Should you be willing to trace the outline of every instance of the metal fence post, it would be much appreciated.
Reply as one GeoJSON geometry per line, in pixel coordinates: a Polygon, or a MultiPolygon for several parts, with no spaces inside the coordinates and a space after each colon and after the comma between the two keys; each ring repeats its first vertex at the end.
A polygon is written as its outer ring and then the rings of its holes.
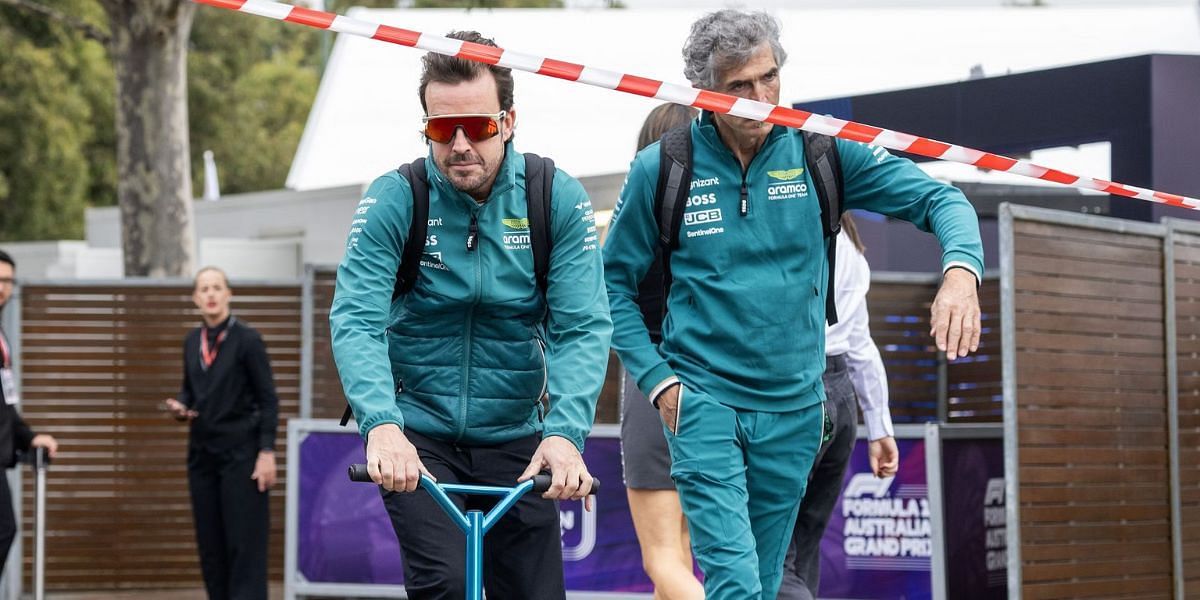
{"type": "Polygon", "coordinates": [[[313,401],[314,323],[314,295],[315,265],[305,264],[303,277],[301,283],[301,351],[300,380],[299,414],[300,418],[312,418],[313,401]]]}
{"type": "Polygon", "coordinates": [[[1174,598],[1185,599],[1185,585],[1182,534],[1181,482],[1179,436],[1179,411],[1176,310],[1175,251],[1174,227],[1168,219],[1163,248],[1164,272],[1164,329],[1166,361],[1168,436],[1171,529],[1172,547],[1172,565],[1174,598]]]}
{"type": "Polygon", "coordinates": [[[949,393],[948,370],[948,361],[945,352],[937,351],[937,419],[939,423],[949,423],[949,393]]]}
{"type": "Polygon", "coordinates": [[[1015,261],[1012,205],[1003,202],[1000,207],[1000,222],[999,226],[1002,348],[1004,449],[1006,493],[1006,514],[1008,597],[1012,600],[1021,600],[1023,579],[1021,553],[1018,449],[1019,445],[1016,370],[1015,290],[1014,285],[1015,261]]]}
{"type": "Polygon", "coordinates": [[[33,464],[36,485],[35,502],[34,571],[34,600],[44,600],[45,594],[45,577],[46,487],[46,474],[49,462],[47,452],[44,448],[35,448],[33,464]]]}

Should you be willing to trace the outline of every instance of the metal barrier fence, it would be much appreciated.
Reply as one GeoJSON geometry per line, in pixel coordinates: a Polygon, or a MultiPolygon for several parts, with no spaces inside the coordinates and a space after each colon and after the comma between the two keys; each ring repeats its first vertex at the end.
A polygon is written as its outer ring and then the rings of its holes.
{"type": "MultiPolygon", "coordinates": [[[[62,447],[47,488],[46,588],[51,591],[196,587],[200,580],[186,476],[187,427],[167,418],[159,407],[164,398],[177,396],[182,378],[182,339],[197,320],[191,298],[191,281],[109,282],[30,283],[20,288],[18,326],[9,334],[18,340],[23,416],[37,432],[55,435],[62,447]]],[[[263,334],[269,352],[280,402],[279,457],[284,458],[286,422],[299,413],[300,373],[300,284],[234,282],[236,314],[263,334]]],[[[273,513],[270,576],[277,580],[282,574],[283,480],[272,500],[273,513]]],[[[27,472],[20,497],[23,548],[32,548],[33,477],[27,472]]],[[[22,553],[26,579],[32,571],[31,552],[22,553]]],[[[280,460],[280,473],[286,474],[286,465],[280,460]]]]}
{"type": "Polygon", "coordinates": [[[1001,212],[1003,361],[1009,593],[1012,598],[1134,597],[1183,598],[1200,594],[1200,554],[1200,469],[1196,462],[1200,387],[1197,338],[1200,297],[1200,228],[1193,222],[1169,220],[1161,224],[1147,224],[1006,205],[1001,212]]]}

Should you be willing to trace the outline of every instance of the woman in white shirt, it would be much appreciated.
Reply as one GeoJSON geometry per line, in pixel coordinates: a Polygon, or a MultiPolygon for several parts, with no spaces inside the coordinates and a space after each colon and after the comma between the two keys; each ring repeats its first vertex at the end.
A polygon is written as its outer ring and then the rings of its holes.
{"type": "Polygon", "coordinates": [[[870,272],[854,222],[849,214],[844,214],[838,240],[834,283],[835,303],[839,321],[826,329],[826,369],[823,375],[825,389],[826,434],[813,466],[784,564],[783,580],[778,596],[779,600],[808,600],[816,597],[820,573],[820,542],[841,491],[843,479],[856,440],[858,415],[855,405],[856,399],[868,432],[870,465],[876,477],[894,477],[898,467],[898,452],[889,410],[886,374],[879,352],[870,335],[866,297],[870,283],[870,272]]]}

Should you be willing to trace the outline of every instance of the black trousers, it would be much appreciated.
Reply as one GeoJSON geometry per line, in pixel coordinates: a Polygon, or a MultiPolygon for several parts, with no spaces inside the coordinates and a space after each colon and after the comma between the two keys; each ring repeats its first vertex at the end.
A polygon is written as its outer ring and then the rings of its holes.
{"type": "Polygon", "coordinates": [[[13,505],[6,471],[0,468],[0,572],[4,567],[17,531],[13,505]]]}
{"type": "Polygon", "coordinates": [[[256,482],[251,479],[257,455],[257,444],[251,443],[228,451],[215,452],[196,446],[189,447],[188,474],[201,567],[209,600],[267,600],[267,558],[269,523],[269,492],[258,492],[256,482]]]}
{"type": "Polygon", "coordinates": [[[808,487],[801,503],[793,535],[785,558],[783,578],[777,600],[810,600],[816,598],[820,579],[820,543],[842,488],[843,478],[855,444],[858,418],[856,396],[843,356],[827,357],[827,367],[823,377],[826,394],[825,410],[833,426],[832,437],[822,444],[810,473],[808,487]]]}
{"type": "MultiPolygon", "coordinates": [[[[483,539],[484,560],[483,578],[488,600],[556,600],[565,598],[558,502],[542,499],[540,495],[526,494],[499,520],[483,539]]],[[[405,585],[409,598],[415,600],[460,600],[465,597],[466,538],[440,506],[421,488],[412,493],[389,492],[380,488],[402,551],[405,585]]],[[[409,430],[404,434],[416,448],[424,465],[439,482],[511,487],[527,466],[540,441],[537,435],[494,446],[466,447],[431,439],[409,430]]],[[[487,511],[496,503],[498,497],[451,495],[460,512],[465,508],[487,511]]]]}

